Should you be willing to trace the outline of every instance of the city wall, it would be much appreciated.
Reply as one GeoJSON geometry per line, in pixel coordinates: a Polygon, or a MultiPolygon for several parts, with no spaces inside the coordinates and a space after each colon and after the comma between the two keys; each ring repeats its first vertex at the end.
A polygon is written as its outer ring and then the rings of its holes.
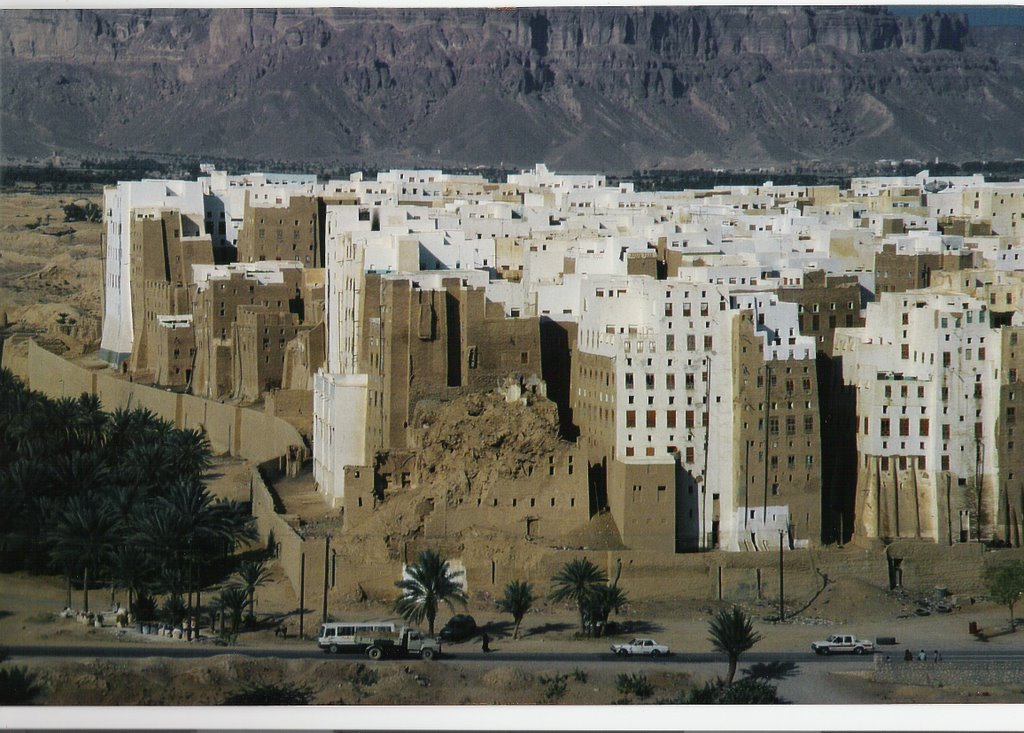
{"type": "Polygon", "coordinates": [[[283,476],[285,468],[283,459],[274,459],[252,468],[250,477],[253,515],[262,541],[271,545],[277,561],[289,580],[297,600],[303,592],[303,555],[305,556],[304,569],[304,593],[301,597],[305,607],[310,612],[307,616],[304,630],[308,633],[318,625],[322,610],[325,571],[329,573],[329,566],[325,569],[325,538],[303,538],[289,523],[286,515],[278,513],[273,493],[264,478],[283,476]]]}
{"type": "Polygon", "coordinates": [[[304,440],[294,427],[285,421],[263,412],[133,383],[108,373],[106,369],[89,369],[72,363],[46,350],[30,340],[26,343],[6,343],[3,354],[3,365],[22,379],[31,388],[54,398],[79,396],[84,392],[98,396],[105,410],[140,407],[148,409],[182,429],[205,428],[214,453],[225,453],[258,463],[287,455],[291,447],[304,448],[304,440]]]}

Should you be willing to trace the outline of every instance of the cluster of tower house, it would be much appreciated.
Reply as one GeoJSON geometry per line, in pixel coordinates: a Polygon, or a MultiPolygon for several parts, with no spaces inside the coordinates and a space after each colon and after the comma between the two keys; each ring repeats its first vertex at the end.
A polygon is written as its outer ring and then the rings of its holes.
{"type": "Polygon", "coordinates": [[[1016,404],[1024,399],[1024,259],[1024,182],[992,183],[979,176],[854,178],[848,190],[833,186],[721,186],[706,190],[642,192],[599,175],[559,175],[540,165],[500,182],[434,170],[399,170],[318,183],[315,176],[260,174],[233,176],[206,167],[198,180],[123,182],[105,192],[103,358],[133,378],[213,398],[257,402],[270,393],[308,401],[315,480],[328,505],[344,507],[346,528],[365,520],[381,501],[398,500],[423,478],[412,468],[423,430],[417,407],[499,389],[512,400],[529,391],[556,403],[563,442],[552,455],[531,458],[549,470],[474,489],[476,501],[448,501],[452,519],[552,539],[607,510],[627,548],[656,551],[761,550],[783,541],[797,548],[858,538],[1020,542],[1024,508],[1024,443],[1014,439],[1016,404]]]}

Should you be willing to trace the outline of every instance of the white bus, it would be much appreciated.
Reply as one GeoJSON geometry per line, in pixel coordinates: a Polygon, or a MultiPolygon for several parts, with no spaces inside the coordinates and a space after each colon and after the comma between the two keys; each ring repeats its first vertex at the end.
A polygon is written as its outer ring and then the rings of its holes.
{"type": "Polygon", "coordinates": [[[396,624],[389,622],[330,622],[321,625],[319,638],[317,640],[318,645],[324,652],[337,653],[344,651],[362,652],[367,644],[357,642],[357,636],[363,639],[372,634],[381,634],[394,635],[396,631],[396,624]]]}

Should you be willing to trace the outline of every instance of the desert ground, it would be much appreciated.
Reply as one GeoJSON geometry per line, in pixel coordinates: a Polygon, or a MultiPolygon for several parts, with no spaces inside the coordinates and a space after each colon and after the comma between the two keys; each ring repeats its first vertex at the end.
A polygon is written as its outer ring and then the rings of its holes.
{"type": "Polygon", "coordinates": [[[81,204],[88,201],[102,206],[102,194],[39,195],[20,193],[0,195],[0,329],[5,315],[9,324],[8,333],[32,333],[41,344],[52,350],[74,356],[93,350],[98,346],[102,319],[102,265],[100,247],[101,223],[64,222],[63,205],[75,202],[81,204]]]}
{"type": "MultiPolygon", "coordinates": [[[[460,651],[480,650],[477,641],[446,647],[456,658],[436,662],[392,661],[374,665],[352,659],[283,660],[248,658],[245,651],[259,648],[314,649],[313,642],[296,638],[298,600],[287,578],[275,567],[272,582],[257,592],[257,617],[264,622],[260,630],[242,632],[219,656],[199,660],[161,658],[158,652],[169,645],[213,644],[211,635],[198,643],[140,634],[135,629],[95,628],[58,616],[66,598],[63,578],[0,574],[0,644],[68,646],[142,644],[152,646],[153,657],[130,660],[77,660],[54,658],[16,658],[4,664],[28,666],[44,686],[38,703],[49,705],[215,705],[250,682],[284,682],[309,688],[316,704],[494,704],[517,703],[610,704],[625,699],[615,686],[621,663],[592,662],[543,665],[500,662],[502,652],[605,652],[610,639],[575,639],[576,613],[568,606],[540,601],[523,623],[523,637],[512,640],[510,620],[495,609],[492,598],[473,596],[466,610],[491,633],[494,662],[485,664],[458,658],[460,651]],[[288,625],[291,638],[281,639],[272,630],[279,622],[288,625]],[[563,693],[551,694],[552,680],[565,674],[563,693]]],[[[7,333],[33,333],[45,347],[73,356],[89,353],[98,345],[101,313],[100,223],[64,223],[61,207],[80,195],[0,195],[0,313],[7,316],[7,333]]],[[[881,650],[895,659],[906,649],[1024,651],[1024,633],[1006,633],[1007,609],[984,601],[962,602],[951,614],[913,616],[913,599],[860,583],[837,581],[796,617],[782,624],[763,621],[776,611],[770,602],[746,607],[763,639],[752,651],[759,653],[808,650],[809,642],[843,630],[865,638],[895,636],[898,645],[881,650]],[[967,632],[971,621],[994,632],[984,642],[967,632]]],[[[956,664],[941,663],[919,684],[892,684],[867,664],[850,671],[823,671],[821,665],[798,665],[794,675],[778,681],[780,696],[793,703],[1024,702],[1024,682],[980,686],[961,676],[956,664]]],[[[614,619],[628,630],[654,637],[677,652],[711,652],[706,625],[719,605],[699,602],[633,603],[614,619]]],[[[669,700],[727,671],[724,658],[720,664],[636,665],[656,687],[650,701],[669,700]]],[[[218,459],[212,490],[220,496],[241,499],[247,497],[248,467],[242,462],[218,459]]],[[[333,618],[358,620],[395,616],[389,604],[354,603],[329,609],[333,618]]],[[[93,606],[101,608],[112,600],[106,591],[95,589],[93,606]]],[[[307,637],[318,622],[315,609],[306,619],[307,637]]],[[[451,614],[443,609],[438,626],[451,614]]],[[[87,199],[102,203],[99,193],[87,199]]]]}

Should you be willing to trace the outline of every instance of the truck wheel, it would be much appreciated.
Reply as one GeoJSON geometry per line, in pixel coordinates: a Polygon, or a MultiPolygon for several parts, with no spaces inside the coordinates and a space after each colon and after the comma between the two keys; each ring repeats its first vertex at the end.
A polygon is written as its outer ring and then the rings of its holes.
{"type": "Polygon", "coordinates": [[[661,654],[660,650],[655,649],[651,651],[651,656],[654,657],[659,657],[661,654]]]}
{"type": "Polygon", "coordinates": [[[860,646],[859,646],[855,648],[854,652],[859,655],[863,655],[865,651],[864,647],[860,646]]]}
{"type": "Polygon", "coordinates": [[[331,644],[328,649],[329,653],[335,654],[339,653],[339,648],[337,644],[331,644]]]}
{"type": "Polygon", "coordinates": [[[434,659],[435,653],[433,649],[426,648],[421,651],[421,655],[422,659],[426,660],[430,660],[434,659]]]}
{"type": "Polygon", "coordinates": [[[813,651],[819,656],[824,654],[824,650],[821,648],[817,648],[813,651]]]}
{"type": "Polygon", "coordinates": [[[373,660],[380,660],[383,656],[383,651],[378,647],[370,647],[367,652],[368,657],[373,660]]]}
{"type": "Polygon", "coordinates": [[[826,646],[821,649],[821,653],[824,655],[829,655],[830,653],[830,648],[826,646]]]}
{"type": "Polygon", "coordinates": [[[624,657],[628,656],[628,651],[625,649],[621,649],[617,652],[618,656],[624,657]]]}

